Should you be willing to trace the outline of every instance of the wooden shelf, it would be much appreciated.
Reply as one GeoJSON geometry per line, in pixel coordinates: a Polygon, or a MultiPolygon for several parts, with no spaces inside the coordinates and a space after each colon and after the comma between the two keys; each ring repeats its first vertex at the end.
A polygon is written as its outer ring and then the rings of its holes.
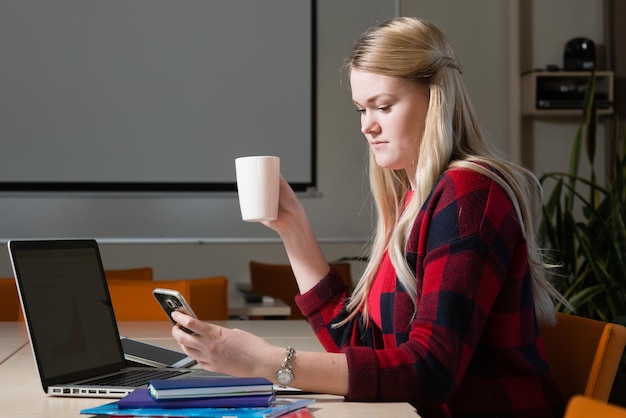
{"type": "MultiPolygon", "coordinates": [[[[578,116],[582,115],[582,98],[591,72],[565,71],[547,72],[534,72],[526,74],[522,77],[522,115],[526,117],[557,117],[578,116]]],[[[596,97],[599,115],[613,114],[613,71],[596,71],[596,97]]]]}

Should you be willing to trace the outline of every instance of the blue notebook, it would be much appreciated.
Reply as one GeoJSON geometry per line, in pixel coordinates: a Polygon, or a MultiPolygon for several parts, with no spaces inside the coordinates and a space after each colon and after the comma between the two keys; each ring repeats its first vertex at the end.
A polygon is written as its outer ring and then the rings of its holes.
{"type": "Polygon", "coordinates": [[[219,396],[244,396],[252,394],[271,394],[274,392],[273,387],[273,383],[267,379],[260,377],[239,377],[225,378],[219,377],[217,378],[186,378],[167,380],[152,380],[148,382],[148,389],[151,396],[158,400],[172,398],[189,398],[219,396]]]}
{"type": "Polygon", "coordinates": [[[152,417],[156,416],[161,417],[221,418],[225,416],[231,418],[274,418],[296,410],[304,408],[314,403],[315,399],[277,398],[270,407],[212,408],[179,408],[175,409],[155,408],[121,409],[117,407],[117,402],[109,403],[96,407],[80,410],[80,414],[96,415],[119,416],[152,417]]]}
{"type": "Polygon", "coordinates": [[[171,399],[155,400],[146,388],[140,388],[135,390],[123,398],[119,400],[117,405],[119,409],[154,408],[172,409],[175,408],[222,408],[245,407],[269,407],[275,399],[275,394],[265,395],[233,396],[186,399],[171,399]]]}

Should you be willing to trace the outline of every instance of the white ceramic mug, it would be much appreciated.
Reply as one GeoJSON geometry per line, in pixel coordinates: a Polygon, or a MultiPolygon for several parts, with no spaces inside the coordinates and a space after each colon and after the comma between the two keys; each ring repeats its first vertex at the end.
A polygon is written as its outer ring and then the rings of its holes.
{"type": "Polygon", "coordinates": [[[248,156],[236,158],[235,163],[238,193],[242,220],[252,222],[268,221],[277,219],[278,210],[280,175],[280,158],[276,156],[248,156]]]}

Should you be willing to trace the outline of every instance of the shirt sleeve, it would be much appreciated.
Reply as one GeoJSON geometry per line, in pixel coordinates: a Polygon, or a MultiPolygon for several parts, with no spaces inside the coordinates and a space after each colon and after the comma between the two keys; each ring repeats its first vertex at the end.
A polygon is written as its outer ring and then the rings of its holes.
{"type": "Polygon", "coordinates": [[[348,294],[346,285],[338,272],[331,268],[329,274],[310,290],[304,294],[297,295],[295,300],[302,312],[308,319],[311,326],[323,347],[330,352],[340,352],[343,347],[358,344],[360,333],[358,327],[360,315],[358,315],[347,324],[338,328],[332,325],[340,322],[348,316],[345,306],[348,294]]]}

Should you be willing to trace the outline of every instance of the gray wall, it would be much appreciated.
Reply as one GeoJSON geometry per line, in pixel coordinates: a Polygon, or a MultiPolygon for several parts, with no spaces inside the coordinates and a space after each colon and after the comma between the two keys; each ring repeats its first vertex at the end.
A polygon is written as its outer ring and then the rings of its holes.
{"type": "Polygon", "coordinates": [[[512,89],[510,70],[511,63],[509,57],[509,10],[515,2],[495,0],[466,1],[460,0],[404,0],[401,4],[401,14],[423,17],[436,23],[447,35],[463,70],[463,76],[473,103],[485,128],[498,148],[505,154],[509,153],[509,138],[512,89]]]}
{"type": "MultiPolygon", "coordinates": [[[[322,249],[329,260],[359,254],[364,243],[362,239],[331,240],[326,237],[347,235],[328,230],[328,220],[335,216],[350,217],[348,229],[361,231],[365,239],[370,227],[370,209],[364,165],[366,150],[345,84],[340,84],[339,67],[353,40],[362,30],[384,18],[395,14],[423,16],[435,21],[447,32],[464,69],[464,75],[475,105],[494,141],[504,154],[516,156],[517,148],[525,146],[519,135],[519,76],[522,70],[519,61],[519,48],[532,48],[528,45],[519,45],[519,25],[532,25],[526,29],[535,32],[533,66],[540,66],[561,61],[563,41],[575,36],[602,34],[601,21],[596,17],[602,13],[602,1],[593,0],[534,0],[535,20],[531,23],[519,21],[520,0],[475,0],[399,0],[398,4],[389,0],[320,0],[320,36],[318,125],[319,141],[319,187],[322,197],[302,199],[317,233],[322,239],[322,249]],[[567,23],[562,22],[563,11],[567,11],[567,23]],[[545,16],[560,16],[551,20],[545,16]]],[[[102,242],[101,249],[106,268],[153,265],[157,279],[188,278],[225,274],[232,283],[248,281],[247,262],[252,259],[271,262],[287,261],[282,246],[271,233],[262,241],[225,240],[194,242],[156,241],[102,242]]],[[[545,166],[536,168],[536,172],[562,168],[560,159],[571,142],[570,125],[546,126],[542,123],[535,131],[535,153],[559,158],[546,158],[545,166]]],[[[4,255],[0,258],[0,276],[11,275],[8,261],[4,255]]],[[[93,203],[93,211],[110,210],[114,203],[103,198],[102,205],[93,203]]],[[[170,208],[185,216],[185,207],[173,203],[170,208]]],[[[10,224],[10,213],[3,216],[4,224],[10,224]]],[[[66,222],[87,222],[92,220],[71,219],[66,222]]],[[[363,266],[355,264],[355,276],[363,266]]],[[[37,204],[41,198],[34,198],[29,204],[37,204]]],[[[249,228],[264,228],[252,223],[249,228]]]]}

